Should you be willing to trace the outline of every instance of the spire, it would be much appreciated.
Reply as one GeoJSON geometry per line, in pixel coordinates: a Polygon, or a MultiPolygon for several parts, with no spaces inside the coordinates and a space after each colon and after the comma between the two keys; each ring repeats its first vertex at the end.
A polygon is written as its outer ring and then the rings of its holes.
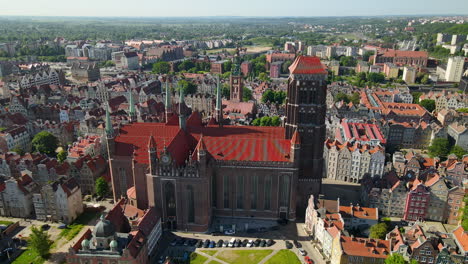
{"type": "Polygon", "coordinates": [[[217,76],[217,93],[216,106],[216,110],[221,110],[222,104],[222,99],[220,83],[219,76],[217,76]]]}
{"type": "Polygon", "coordinates": [[[149,139],[148,147],[149,151],[155,151],[156,149],[156,143],[152,134],[149,139]]]}
{"type": "Polygon", "coordinates": [[[108,102],[106,105],[106,115],[105,128],[107,136],[108,137],[112,137],[113,135],[113,130],[112,123],[110,118],[109,107],[108,102]]]}
{"type": "Polygon", "coordinates": [[[203,135],[202,133],[198,144],[197,150],[200,151],[206,151],[206,146],[203,139],[203,135]]]}
{"type": "Polygon", "coordinates": [[[133,96],[132,90],[133,89],[129,88],[129,109],[130,115],[135,114],[135,106],[133,96]]]}
{"type": "Polygon", "coordinates": [[[178,107],[179,113],[179,125],[181,129],[185,130],[186,126],[186,119],[184,105],[185,105],[184,98],[183,88],[180,85],[179,87],[179,103],[178,107]]]}
{"type": "Polygon", "coordinates": [[[166,96],[165,100],[165,104],[166,112],[168,112],[171,106],[171,93],[169,87],[169,80],[170,79],[166,78],[165,89],[166,96]]]}

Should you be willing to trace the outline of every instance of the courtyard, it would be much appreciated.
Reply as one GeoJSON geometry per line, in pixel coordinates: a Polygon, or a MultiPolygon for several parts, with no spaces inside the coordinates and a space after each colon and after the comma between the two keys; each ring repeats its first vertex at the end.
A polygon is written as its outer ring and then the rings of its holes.
{"type": "Polygon", "coordinates": [[[218,263],[223,264],[264,264],[300,264],[301,262],[296,254],[290,250],[284,249],[260,249],[256,250],[248,249],[198,249],[191,255],[191,259],[190,263],[199,264],[214,264],[218,263]]]}

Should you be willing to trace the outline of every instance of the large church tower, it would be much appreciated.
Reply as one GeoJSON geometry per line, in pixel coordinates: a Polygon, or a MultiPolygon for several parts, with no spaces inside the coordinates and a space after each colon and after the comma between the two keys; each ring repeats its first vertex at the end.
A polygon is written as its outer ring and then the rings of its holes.
{"type": "Polygon", "coordinates": [[[299,134],[301,143],[300,148],[297,207],[296,212],[304,212],[307,205],[307,197],[312,194],[317,197],[320,191],[322,174],[324,164],[323,159],[323,148],[325,137],[325,123],[327,76],[327,72],[324,66],[318,57],[299,56],[289,68],[290,72],[290,76],[288,80],[288,84],[285,127],[286,129],[286,138],[291,140],[296,130],[299,134]]]}
{"type": "Polygon", "coordinates": [[[230,101],[237,102],[242,102],[243,96],[243,78],[242,73],[240,68],[241,62],[240,54],[239,52],[239,48],[237,48],[236,53],[233,59],[233,61],[230,79],[230,101]]]}

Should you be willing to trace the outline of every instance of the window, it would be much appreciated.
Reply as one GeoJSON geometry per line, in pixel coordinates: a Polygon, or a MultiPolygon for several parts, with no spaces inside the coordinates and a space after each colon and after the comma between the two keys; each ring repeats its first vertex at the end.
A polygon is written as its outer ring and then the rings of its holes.
{"type": "Polygon", "coordinates": [[[243,209],[244,189],[244,175],[238,175],[237,178],[237,185],[236,189],[237,197],[237,209],[243,209]]]}
{"type": "Polygon", "coordinates": [[[272,178],[267,176],[266,178],[265,176],[264,189],[265,195],[264,206],[264,210],[271,210],[271,195],[272,189],[271,191],[272,182],[272,178]]]}
{"type": "Polygon", "coordinates": [[[253,210],[257,209],[258,189],[258,177],[257,175],[253,175],[251,178],[251,206],[250,206],[252,210],[253,210]]]}
{"type": "Polygon", "coordinates": [[[188,186],[187,187],[187,196],[188,214],[188,221],[189,223],[193,223],[195,222],[195,218],[194,207],[195,207],[194,202],[194,191],[192,186],[190,185],[188,186]]]}
{"type": "Polygon", "coordinates": [[[223,180],[223,190],[224,204],[224,208],[229,208],[229,179],[228,175],[224,175],[223,180]]]}
{"type": "Polygon", "coordinates": [[[290,179],[289,175],[282,175],[280,179],[281,179],[280,186],[280,206],[285,207],[289,207],[289,195],[290,183],[290,179]]]}

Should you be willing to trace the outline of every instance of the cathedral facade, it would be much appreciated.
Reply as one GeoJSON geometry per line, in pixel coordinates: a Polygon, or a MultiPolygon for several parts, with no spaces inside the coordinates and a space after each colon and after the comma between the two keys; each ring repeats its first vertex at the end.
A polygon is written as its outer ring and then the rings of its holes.
{"type": "Polygon", "coordinates": [[[114,130],[106,117],[106,129],[113,191],[116,202],[123,196],[136,195],[137,207],[142,208],[154,207],[162,219],[165,228],[196,231],[207,231],[214,217],[225,217],[259,219],[295,219],[299,208],[305,208],[308,194],[317,194],[320,190],[323,162],[321,158],[325,131],[324,122],[325,116],[326,70],[317,58],[298,57],[290,68],[291,76],[289,82],[286,127],[222,126],[219,113],[222,107],[221,103],[216,104],[216,116],[207,124],[203,124],[200,116],[196,111],[189,115],[184,106],[184,100],[180,100],[176,111],[166,113],[167,123],[143,123],[133,122],[114,130]]]}

